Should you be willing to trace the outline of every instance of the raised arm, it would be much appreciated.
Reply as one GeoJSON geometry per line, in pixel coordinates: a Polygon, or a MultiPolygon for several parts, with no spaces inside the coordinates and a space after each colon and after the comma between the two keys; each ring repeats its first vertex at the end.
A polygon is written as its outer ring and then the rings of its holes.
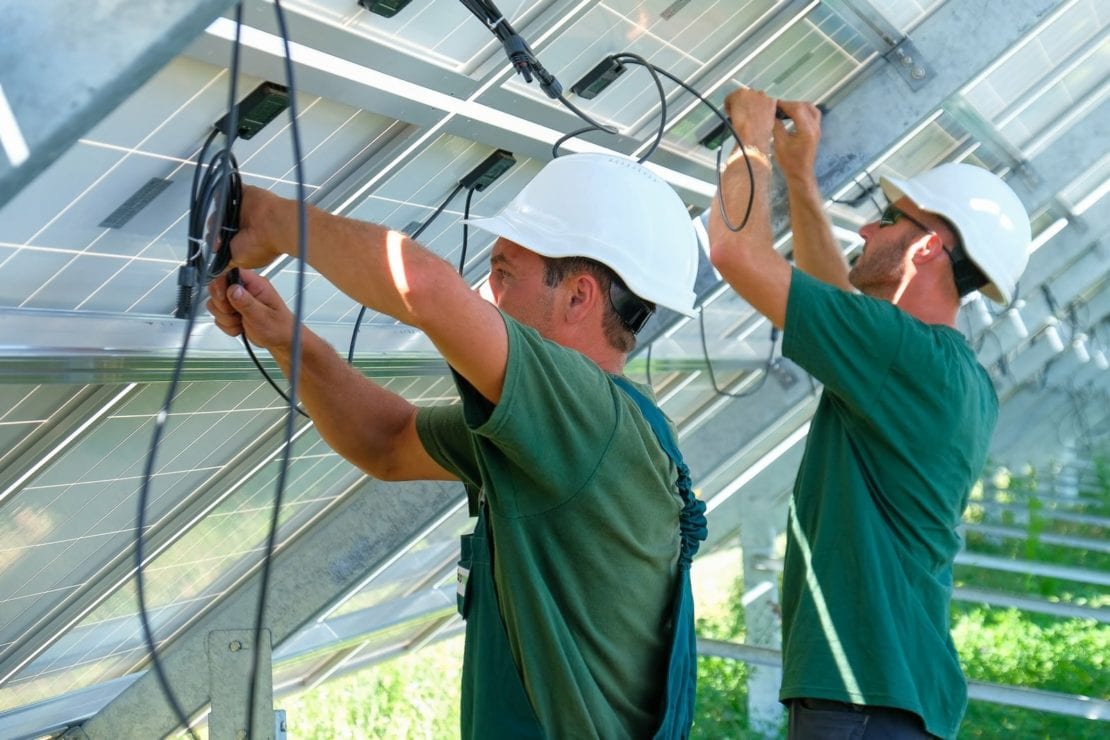
{"type": "MultiPolygon", "coordinates": [[[[347,365],[331,346],[307,328],[303,328],[299,396],[321,436],[339,454],[366,472],[381,480],[451,480],[453,476],[436,463],[426,452],[415,430],[416,407],[401,397],[378,386],[347,365]]],[[[253,343],[267,349],[288,377],[292,358],[291,347],[294,317],[268,280],[243,269],[240,274],[243,285],[228,289],[224,280],[218,279],[209,286],[210,298],[208,306],[220,329],[232,337],[244,332],[253,343]]]]}
{"type": "Polygon", "coordinates": [[[798,267],[818,279],[846,290],[852,289],[848,281],[848,267],[834,236],[824,208],[824,200],[819,189],[814,169],[820,136],[821,113],[812,103],[794,101],[780,101],[779,106],[793,122],[792,130],[788,130],[782,121],[776,121],[774,139],[775,158],[787,184],[793,242],[794,259],[798,267]]]}
{"type": "Polygon", "coordinates": [[[721,188],[711,207],[708,226],[711,262],[737,293],[779,328],[784,326],[792,268],[774,248],[769,205],[771,136],[776,101],[758,90],[740,89],[727,96],[726,107],[733,125],[744,144],[751,166],[751,178],[739,150],[734,151],[721,178],[721,188]],[[729,229],[721,215],[722,201],[733,225],[738,225],[747,205],[750,195],[753,199],[748,223],[738,233],[729,229]]]}
{"type": "MultiPolygon", "coordinates": [[[[451,366],[471,383],[483,396],[495,403],[500,400],[508,352],[507,332],[498,310],[479,296],[455,272],[452,266],[404,235],[375,224],[339,217],[309,206],[308,211],[308,262],[339,289],[360,303],[424,331],[451,366]]],[[[231,240],[232,265],[246,267],[264,266],[281,254],[297,256],[297,204],[256,188],[245,188],[240,232],[231,240]]]]}

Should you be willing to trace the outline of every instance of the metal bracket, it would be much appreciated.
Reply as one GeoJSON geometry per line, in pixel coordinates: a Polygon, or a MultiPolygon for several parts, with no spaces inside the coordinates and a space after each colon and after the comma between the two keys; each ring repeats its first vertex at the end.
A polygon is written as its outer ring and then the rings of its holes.
{"type": "Polygon", "coordinates": [[[923,87],[934,75],[932,70],[909,38],[905,37],[883,56],[904,79],[913,91],[923,87]]]}
{"type": "MultiPolygon", "coordinates": [[[[208,720],[209,738],[247,738],[246,722],[251,680],[255,664],[255,633],[253,629],[217,630],[208,633],[207,646],[209,669],[211,708],[208,720]]],[[[262,630],[257,647],[262,651],[258,661],[257,686],[255,694],[255,705],[251,708],[256,737],[262,740],[273,740],[277,723],[273,710],[270,630],[262,630]]]]}

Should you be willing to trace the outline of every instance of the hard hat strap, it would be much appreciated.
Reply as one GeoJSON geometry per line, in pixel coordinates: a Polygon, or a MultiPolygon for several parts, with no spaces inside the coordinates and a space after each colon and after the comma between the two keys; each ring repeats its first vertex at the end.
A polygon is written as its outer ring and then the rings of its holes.
{"type": "Polygon", "coordinates": [[[638,334],[655,311],[655,305],[633,294],[614,273],[613,278],[610,283],[609,298],[611,305],[625,327],[634,334],[638,334]]]}
{"type": "Polygon", "coordinates": [[[942,245],[949,258],[958,294],[961,298],[969,293],[986,285],[990,280],[974,262],[968,256],[959,242],[958,243],[952,247],[942,245]]]}

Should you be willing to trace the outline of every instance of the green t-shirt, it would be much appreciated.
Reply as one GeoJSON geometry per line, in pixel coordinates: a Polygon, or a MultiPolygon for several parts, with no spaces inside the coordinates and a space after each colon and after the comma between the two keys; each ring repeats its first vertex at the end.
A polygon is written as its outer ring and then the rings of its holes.
{"type": "MultiPolygon", "coordinates": [[[[537,332],[505,316],[509,340],[509,354],[501,400],[495,407],[458,377],[462,405],[420,409],[417,430],[430,456],[465,482],[473,502],[479,488],[486,499],[495,550],[494,578],[511,651],[536,714],[547,737],[650,737],[659,719],[672,632],[668,622],[676,581],[681,501],[675,491],[676,471],[632,400],[589,358],[542,338],[537,332]]],[[[464,703],[473,690],[463,683],[464,703]]]]}
{"type": "Polygon", "coordinates": [[[794,269],[788,302],[783,352],[826,386],[812,421],[791,504],[783,585],[783,678],[780,699],[808,697],[901,708],[921,715],[930,734],[954,738],[967,703],[966,683],[949,630],[953,560],[960,546],[957,530],[971,487],[981,474],[997,415],[997,398],[991,382],[962,335],[951,327],[926,325],[887,302],[838,290],[794,269]]]}

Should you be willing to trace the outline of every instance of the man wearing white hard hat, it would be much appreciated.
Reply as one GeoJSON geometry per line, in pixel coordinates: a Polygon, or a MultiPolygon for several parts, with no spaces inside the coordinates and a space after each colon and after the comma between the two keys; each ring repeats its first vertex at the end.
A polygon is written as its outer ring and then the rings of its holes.
{"type": "MultiPolygon", "coordinates": [[[[691,726],[696,662],[688,565],[705,533],[704,504],[695,499],[670,426],[645,389],[619,375],[637,334],[657,305],[690,315],[698,257],[695,232],[683,203],[664,181],[631,159],[601,154],[574,154],[551,161],[499,215],[470,222],[498,236],[490,259],[492,304],[484,300],[444,261],[397,231],[309,209],[309,263],[357,302],[421,329],[449,362],[462,404],[420,409],[356,373],[318,336],[304,330],[301,398],[321,435],[335,450],[371,475],[386,480],[455,479],[464,483],[477,526],[462,542],[458,606],[467,623],[461,712],[463,738],[600,737],[682,737],[691,726]]],[[[269,282],[244,268],[241,285],[211,284],[209,308],[222,330],[267,348],[286,373],[290,371],[293,316],[269,282]]],[[[232,267],[257,267],[296,251],[296,204],[259,189],[245,190],[240,231],[230,242],[232,267]]]]}
{"type": "Polygon", "coordinates": [[[709,223],[712,262],[741,296],[783,330],[783,352],[825,385],[813,418],[789,509],[782,598],[783,679],[779,698],[789,707],[789,738],[955,738],[967,704],[967,686],[949,630],[953,562],[961,542],[957,531],[970,491],[982,471],[999,407],[991,380],[955,324],[961,298],[975,289],[998,301],[1009,302],[1026,264],[1031,232],[1027,214],[1014,192],[992,172],[968,164],[945,164],[906,179],[883,178],[880,185],[890,203],[878,220],[861,228],[863,252],[850,270],[831,232],[814,172],[820,129],[820,112],[809,103],[777,101],[793,127],[776,119],[776,101],[755,90],[737,90],[727,98],[728,112],[751,160],[754,177],[753,213],[744,231],[732,232],[719,212],[742,213],[752,191],[746,167],[728,166],[709,223]],[[787,184],[796,266],[791,266],[772,246],[769,196],[772,152],[787,184]]]}

